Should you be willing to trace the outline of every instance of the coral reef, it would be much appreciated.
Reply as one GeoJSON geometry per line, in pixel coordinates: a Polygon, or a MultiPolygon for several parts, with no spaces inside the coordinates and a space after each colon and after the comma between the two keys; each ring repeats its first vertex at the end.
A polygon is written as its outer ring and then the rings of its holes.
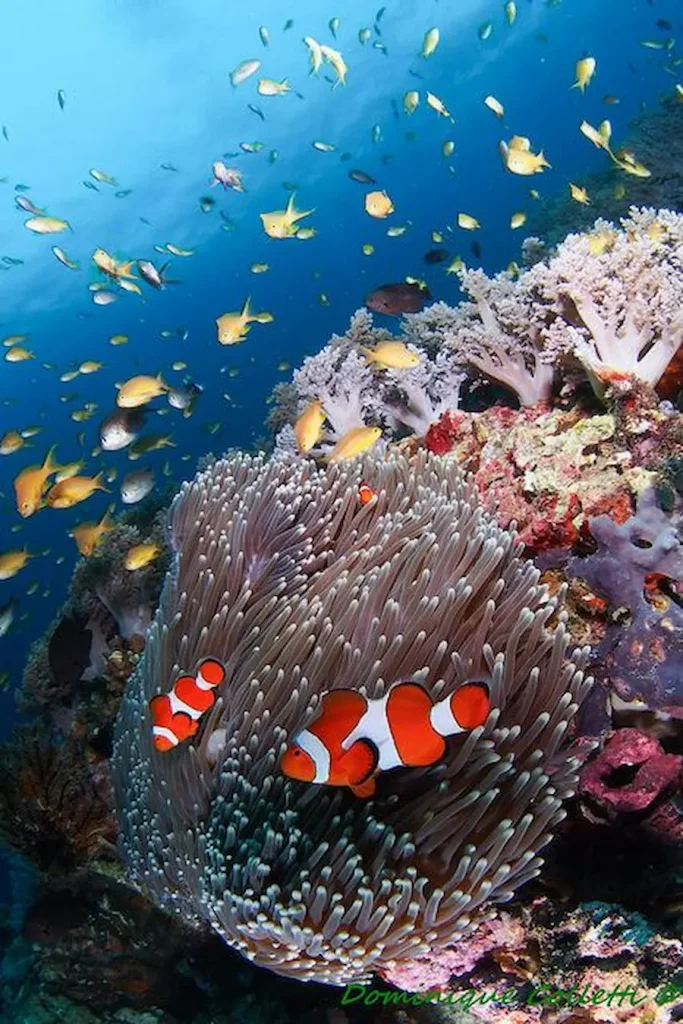
{"type": "Polygon", "coordinates": [[[542,849],[563,817],[562,800],[574,791],[579,759],[563,748],[568,728],[590,685],[583,672],[586,652],[578,650],[566,661],[567,636],[561,617],[552,633],[545,629],[558,604],[538,584],[538,571],[523,559],[515,533],[498,528],[453,462],[422,453],[411,461],[397,453],[319,469],[311,459],[234,457],[219,462],[183,487],[171,512],[171,533],[177,564],[168,576],[140,669],[129,682],[117,724],[114,757],[123,856],[134,878],[162,905],[191,921],[205,922],[250,960],[284,974],[336,984],[367,979],[373,970],[414,960],[466,936],[491,907],[540,871],[542,849]],[[371,803],[334,788],[297,783],[279,774],[276,761],[286,739],[308,722],[324,690],[350,686],[375,699],[395,680],[414,674],[436,693],[448,693],[467,678],[488,681],[494,710],[485,725],[454,742],[448,760],[430,768],[383,774],[371,803]],[[220,698],[202,721],[196,740],[165,753],[154,751],[148,700],[208,654],[224,660],[228,677],[220,698]],[[357,499],[361,479],[378,492],[378,501],[362,507],[357,499]]]}
{"type": "Polygon", "coordinates": [[[83,749],[73,740],[61,740],[39,725],[16,727],[10,742],[0,747],[0,840],[32,862],[40,872],[50,875],[68,875],[86,866],[90,861],[106,852],[113,852],[116,828],[110,807],[100,794],[83,749]]]}

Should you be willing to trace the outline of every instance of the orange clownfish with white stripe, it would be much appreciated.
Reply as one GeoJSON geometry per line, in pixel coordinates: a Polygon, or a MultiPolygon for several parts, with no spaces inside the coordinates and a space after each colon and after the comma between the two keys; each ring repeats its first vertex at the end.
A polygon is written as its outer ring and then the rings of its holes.
{"type": "Polygon", "coordinates": [[[366,483],[362,483],[359,485],[358,494],[359,500],[361,505],[364,506],[377,500],[378,495],[377,492],[366,483]]]}
{"type": "Polygon", "coordinates": [[[158,751],[167,751],[195,735],[199,727],[199,720],[215,703],[215,689],[222,684],[226,676],[225,668],[222,663],[212,658],[206,658],[199,665],[195,675],[184,673],[178,676],[170,692],[158,695],[150,700],[149,705],[152,716],[153,746],[158,751]]]}
{"type": "Polygon", "coordinates": [[[399,767],[429,766],[439,761],[446,752],[446,738],[483,725],[490,711],[489,691],[485,683],[467,683],[446,698],[434,704],[429,694],[418,682],[405,681],[394,684],[383,698],[371,700],[353,690],[343,688],[323,695],[320,713],[310,725],[296,734],[286,748],[280,763],[280,769],[285,776],[305,782],[349,787],[356,797],[369,797],[375,792],[377,773],[399,767]]]}

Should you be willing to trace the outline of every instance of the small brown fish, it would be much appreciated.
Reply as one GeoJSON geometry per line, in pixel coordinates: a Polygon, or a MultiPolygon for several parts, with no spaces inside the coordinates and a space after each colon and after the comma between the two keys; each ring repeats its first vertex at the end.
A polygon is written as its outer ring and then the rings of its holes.
{"type": "Polygon", "coordinates": [[[421,311],[426,303],[432,296],[427,288],[421,288],[418,284],[402,282],[394,284],[384,284],[373,291],[365,298],[365,304],[371,311],[393,316],[397,316],[406,313],[413,313],[421,311]]]}

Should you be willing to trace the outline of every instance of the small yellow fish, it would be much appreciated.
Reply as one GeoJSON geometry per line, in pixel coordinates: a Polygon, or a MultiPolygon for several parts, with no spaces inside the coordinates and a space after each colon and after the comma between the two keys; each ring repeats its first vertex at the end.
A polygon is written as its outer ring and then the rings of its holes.
{"type": "Polygon", "coordinates": [[[578,61],[575,66],[576,80],[571,88],[578,88],[583,94],[586,88],[590,83],[596,71],[596,60],[592,57],[588,56],[578,61]]]}
{"type": "Polygon", "coordinates": [[[14,346],[6,351],[4,358],[8,362],[13,363],[25,361],[35,358],[34,354],[29,350],[21,346],[14,346]]]}
{"type": "Polygon", "coordinates": [[[29,466],[20,471],[14,481],[17,511],[22,518],[27,518],[44,506],[43,496],[47,488],[47,479],[60,469],[60,465],[53,461],[56,445],[49,448],[42,466],[29,466]]]}
{"type": "Polygon", "coordinates": [[[458,255],[456,255],[448,266],[445,268],[445,272],[450,275],[456,274],[465,268],[465,264],[462,258],[458,255]]]}
{"type": "Polygon", "coordinates": [[[393,226],[388,228],[386,232],[388,237],[399,237],[403,235],[409,229],[404,225],[399,226],[393,226]]]}
{"type": "Polygon", "coordinates": [[[589,234],[588,239],[589,250],[592,255],[599,256],[608,251],[615,245],[617,235],[615,230],[605,227],[589,234]]]}
{"type": "Polygon", "coordinates": [[[98,371],[103,368],[104,363],[93,360],[86,360],[81,363],[78,368],[78,373],[86,375],[91,374],[98,371]]]}
{"type": "Polygon", "coordinates": [[[128,448],[128,458],[133,461],[137,460],[147,453],[169,447],[177,447],[171,435],[162,435],[153,434],[141,437],[132,443],[128,448]]]}
{"type": "Polygon", "coordinates": [[[624,199],[626,195],[626,187],[622,182],[618,182],[615,186],[613,191],[614,199],[620,200],[624,199]]]}
{"type": "Polygon", "coordinates": [[[447,109],[443,102],[434,94],[428,91],[426,92],[426,104],[438,114],[449,119],[454,123],[454,119],[447,109]]]}
{"type": "Polygon", "coordinates": [[[55,482],[58,483],[77,475],[85,464],[81,461],[77,461],[61,466],[55,475],[55,482]]]}
{"type": "Polygon", "coordinates": [[[483,102],[498,118],[502,118],[504,115],[504,107],[493,95],[487,95],[483,102]]]}
{"type": "Polygon", "coordinates": [[[357,426],[347,431],[334,447],[328,459],[332,463],[354,457],[370,449],[381,437],[382,432],[380,427],[370,426],[357,426]]]}
{"type": "Polygon", "coordinates": [[[386,191],[374,191],[366,194],[365,199],[365,211],[371,216],[375,218],[381,219],[385,218],[394,212],[394,206],[389,196],[386,191]]]}
{"type": "Polygon", "coordinates": [[[517,9],[514,0],[508,0],[504,7],[504,11],[508,25],[511,26],[515,23],[517,15],[517,9]]]}
{"type": "Polygon", "coordinates": [[[175,256],[182,258],[188,258],[194,255],[196,250],[192,249],[185,249],[175,245],[175,244],[166,242],[166,251],[175,256]]]}
{"type": "Polygon", "coordinates": [[[137,544],[127,552],[124,561],[125,568],[130,571],[135,571],[144,568],[152,562],[158,555],[161,549],[156,543],[152,542],[137,544]]]}
{"type": "Polygon", "coordinates": [[[60,382],[69,382],[75,379],[79,374],[79,370],[71,370],[73,371],[68,371],[60,375],[60,382]]]}
{"type": "Polygon", "coordinates": [[[413,115],[419,104],[419,92],[415,90],[410,90],[405,93],[403,101],[403,109],[407,115],[413,115]]]}
{"type": "Polygon", "coordinates": [[[527,214],[522,211],[514,213],[511,217],[510,224],[511,229],[517,229],[522,227],[526,222],[527,218],[527,214]]]}
{"type": "Polygon", "coordinates": [[[335,88],[339,85],[346,85],[346,77],[348,69],[341,52],[327,46],[321,44],[320,49],[323,57],[331,64],[336,75],[336,81],[334,87],[335,88]]]}
{"type": "Polygon", "coordinates": [[[147,375],[138,375],[127,380],[118,390],[116,402],[120,408],[133,408],[144,405],[160,395],[168,391],[168,387],[159,374],[155,377],[147,375]]]}
{"type": "Polygon", "coordinates": [[[255,274],[259,274],[267,272],[270,268],[268,263],[253,263],[250,267],[250,271],[255,274]]]}
{"type": "Polygon", "coordinates": [[[453,153],[455,148],[455,144],[452,140],[448,140],[443,143],[442,148],[442,155],[444,159],[448,159],[453,153]]]}
{"type": "Polygon", "coordinates": [[[17,334],[6,336],[2,341],[2,345],[7,348],[22,344],[24,342],[28,339],[28,334],[17,334]]]}
{"type": "Polygon", "coordinates": [[[110,336],[109,340],[109,344],[113,346],[117,346],[127,344],[130,338],[126,335],[120,334],[110,336]]]}
{"type": "Polygon", "coordinates": [[[38,234],[47,234],[58,233],[70,228],[69,222],[59,218],[47,216],[35,216],[28,219],[24,222],[24,226],[29,230],[38,234]]]}
{"type": "Polygon", "coordinates": [[[324,57],[322,50],[321,44],[316,41],[313,37],[307,36],[303,40],[309,51],[310,74],[317,74],[323,63],[324,57]]]}
{"type": "Polygon", "coordinates": [[[0,580],[6,580],[12,578],[24,567],[31,556],[25,547],[23,550],[13,550],[0,553],[0,580]]]}
{"type": "Polygon", "coordinates": [[[511,173],[523,176],[527,176],[542,172],[546,168],[552,167],[545,158],[543,152],[535,154],[531,151],[529,138],[514,135],[508,144],[501,140],[499,147],[504,164],[511,173]]]}
{"type": "Polygon", "coordinates": [[[298,228],[298,230],[296,233],[296,238],[299,240],[309,240],[313,238],[317,235],[317,230],[313,228],[309,227],[298,228]]]}
{"type": "Polygon", "coordinates": [[[585,120],[580,124],[580,131],[598,148],[604,149],[612,156],[609,144],[611,135],[611,128],[608,121],[603,121],[597,130],[585,120]]]}
{"type": "Polygon", "coordinates": [[[507,265],[506,271],[510,276],[514,280],[518,279],[520,275],[520,268],[516,261],[512,261],[507,265]]]}
{"type": "Polygon", "coordinates": [[[187,369],[187,363],[182,360],[177,360],[172,363],[172,369],[175,371],[181,371],[187,369]]]}
{"type": "Polygon", "coordinates": [[[651,172],[641,163],[635,158],[634,154],[627,150],[623,150],[614,155],[615,163],[625,172],[637,177],[643,178],[647,178],[651,176],[651,172]]]}
{"type": "Polygon", "coordinates": [[[97,181],[100,183],[112,186],[116,186],[118,181],[106,173],[98,169],[94,168],[89,171],[90,175],[97,181]]]}
{"type": "Polygon", "coordinates": [[[79,553],[86,557],[91,556],[101,541],[104,534],[114,528],[110,517],[114,507],[112,504],[107,509],[99,523],[89,522],[80,523],[70,531],[70,536],[75,540],[79,553]]]}
{"type": "Polygon", "coordinates": [[[457,218],[457,222],[459,227],[466,230],[474,230],[482,228],[480,222],[475,218],[465,213],[458,213],[457,218]]]}
{"type": "Polygon", "coordinates": [[[578,186],[571,182],[569,186],[571,198],[582,205],[590,205],[591,201],[588,196],[586,188],[578,186]]]}
{"type": "Polygon", "coordinates": [[[677,102],[683,102],[683,87],[680,83],[676,83],[675,88],[677,102]]]}
{"type": "Polygon", "coordinates": [[[97,248],[92,255],[92,259],[96,266],[105,274],[119,283],[124,279],[134,279],[135,275],[131,272],[134,264],[134,260],[124,261],[119,261],[101,248],[97,248]]]}
{"type": "Polygon", "coordinates": [[[46,496],[46,502],[49,507],[56,509],[67,509],[87,499],[97,490],[107,491],[102,482],[103,473],[99,472],[95,477],[75,476],[56,484],[51,487],[46,496]]]}
{"type": "Polygon", "coordinates": [[[251,329],[251,323],[257,323],[264,324],[272,322],[274,318],[272,314],[267,312],[255,313],[250,310],[250,300],[248,297],[241,312],[226,313],[217,318],[216,323],[218,331],[218,342],[222,345],[232,345],[243,341],[251,329]]]}
{"type": "Polygon", "coordinates": [[[438,28],[434,27],[426,32],[424,38],[420,56],[426,59],[434,53],[438,46],[440,39],[440,33],[438,28]]]}
{"type": "Polygon", "coordinates": [[[298,417],[294,425],[294,433],[298,448],[300,453],[305,454],[318,444],[322,436],[325,413],[320,400],[312,400],[298,417]]]}
{"type": "Polygon", "coordinates": [[[292,90],[287,79],[285,79],[280,82],[263,78],[258,81],[257,91],[261,96],[271,97],[286,94],[292,90]]]}
{"type": "Polygon", "coordinates": [[[538,201],[540,198],[540,193],[535,189],[530,189],[529,191],[529,195],[533,200],[538,201]]]}
{"type": "Polygon", "coordinates": [[[58,261],[68,268],[74,270],[79,270],[79,264],[68,257],[64,251],[64,250],[57,246],[53,246],[52,251],[58,261]]]}
{"type": "Polygon", "coordinates": [[[364,243],[361,248],[364,255],[366,256],[370,256],[374,253],[375,249],[373,245],[369,243],[364,243]]]}
{"type": "Polygon", "coordinates": [[[408,349],[403,341],[381,341],[372,350],[359,345],[359,351],[366,355],[366,363],[375,365],[379,369],[408,369],[420,365],[420,358],[418,354],[408,349]]]}
{"type": "Polygon", "coordinates": [[[293,192],[289,197],[285,211],[275,211],[260,214],[264,230],[267,235],[275,239],[283,239],[296,236],[298,231],[297,222],[312,214],[316,210],[298,211],[295,207],[295,195],[293,192]]]}
{"type": "Polygon", "coordinates": [[[14,453],[22,448],[25,444],[25,440],[20,432],[9,430],[0,440],[0,455],[6,456],[14,453]]]}

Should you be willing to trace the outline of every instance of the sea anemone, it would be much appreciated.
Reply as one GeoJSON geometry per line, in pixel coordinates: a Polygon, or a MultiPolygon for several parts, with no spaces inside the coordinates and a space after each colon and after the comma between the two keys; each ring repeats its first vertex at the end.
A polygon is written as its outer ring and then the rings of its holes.
{"type": "Polygon", "coordinates": [[[421,452],[412,460],[396,453],[322,467],[307,459],[237,455],[220,460],[183,486],[170,511],[171,541],[175,556],[139,668],[129,683],[117,724],[113,755],[123,855],[132,876],[158,902],[191,922],[205,922],[250,960],[282,974],[339,985],[363,980],[459,941],[542,867],[542,850],[564,814],[561,802],[575,791],[578,760],[564,746],[571,722],[591,683],[584,677],[585,649],[568,657],[565,624],[513,530],[501,530],[453,461],[421,452]],[[446,758],[435,766],[382,773],[374,799],[360,800],[345,790],[285,779],[277,766],[286,741],[311,720],[325,691],[349,687],[377,699],[398,679],[419,678],[434,697],[444,697],[468,679],[489,684],[493,709],[485,725],[451,741],[446,758]],[[179,670],[192,671],[207,654],[224,661],[227,679],[194,740],[162,754],[153,749],[149,699],[170,689],[179,670]],[[378,501],[361,506],[357,490],[362,480],[378,492],[378,501]]]}

